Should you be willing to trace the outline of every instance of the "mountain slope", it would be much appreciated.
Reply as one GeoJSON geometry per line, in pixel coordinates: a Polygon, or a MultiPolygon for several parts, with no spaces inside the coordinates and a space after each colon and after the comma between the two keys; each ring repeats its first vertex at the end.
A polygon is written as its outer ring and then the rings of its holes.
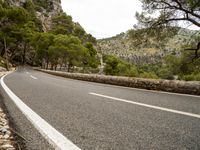
{"type": "Polygon", "coordinates": [[[44,31],[48,31],[51,27],[51,21],[52,17],[53,17],[63,12],[61,5],[61,1],[59,0],[42,0],[44,1],[38,0],[9,0],[7,1],[9,5],[24,7],[28,2],[32,2],[34,4],[35,10],[35,14],[40,20],[42,24],[43,30],[44,31]]]}
{"type": "Polygon", "coordinates": [[[166,37],[165,39],[160,42],[155,38],[150,37],[150,41],[149,43],[145,43],[142,39],[135,39],[138,37],[133,37],[132,34],[133,30],[130,30],[125,33],[122,33],[113,37],[105,39],[99,39],[97,43],[97,47],[98,51],[104,54],[109,55],[113,55],[129,61],[130,62],[138,64],[151,63],[155,63],[160,61],[166,55],[171,54],[180,55],[181,52],[185,43],[193,43],[195,38],[192,36],[198,36],[200,32],[196,31],[193,31],[185,29],[180,29],[177,33],[175,32],[173,36],[166,37]],[[138,46],[135,42],[136,40],[142,42],[138,46]]]}

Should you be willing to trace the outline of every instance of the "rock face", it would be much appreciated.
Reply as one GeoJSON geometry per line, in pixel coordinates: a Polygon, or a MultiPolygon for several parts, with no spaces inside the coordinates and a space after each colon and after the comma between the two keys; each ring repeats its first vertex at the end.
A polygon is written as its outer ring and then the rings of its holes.
{"type": "MultiPolygon", "coordinates": [[[[44,1],[38,0],[32,0],[32,1],[37,7],[36,12],[36,16],[41,20],[43,28],[43,31],[48,31],[51,27],[51,21],[52,17],[58,15],[58,14],[63,12],[61,5],[61,0],[42,0],[44,1]],[[45,6],[43,5],[41,4],[45,4],[45,6]]],[[[22,6],[28,1],[26,0],[8,0],[7,2],[11,5],[18,6],[22,6]]]]}
{"type": "Polygon", "coordinates": [[[113,55],[129,61],[130,62],[135,64],[154,63],[161,61],[164,56],[170,54],[174,54],[178,56],[181,54],[182,46],[182,44],[185,44],[189,42],[192,43],[191,39],[195,39],[192,36],[198,31],[193,31],[185,29],[181,29],[178,33],[177,35],[176,35],[172,38],[167,39],[167,43],[160,43],[166,46],[164,47],[160,47],[160,45],[157,41],[152,39],[150,44],[148,45],[142,44],[138,46],[134,46],[134,39],[131,38],[128,32],[126,33],[122,33],[113,37],[105,39],[98,40],[97,45],[97,49],[100,53],[108,55],[113,55]]]}
{"type": "Polygon", "coordinates": [[[109,55],[113,55],[128,61],[132,63],[138,64],[143,63],[154,63],[160,60],[163,56],[163,52],[160,50],[156,48],[148,48],[144,46],[140,47],[141,48],[136,48],[133,43],[132,39],[130,38],[128,33],[122,33],[114,37],[106,39],[98,40],[97,46],[97,50],[102,52],[104,54],[109,55]]]}
{"type": "Polygon", "coordinates": [[[8,2],[10,5],[21,6],[27,1],[25,0],[8,0],[8,2]]]}
{"type": "MultiPolygon", "coordinates": [[[[43,0],[43,3],[45,3],[52,9],[48,12],[58,13],[62,12],[61,1],[62,0],[43,0]]],[[[19,6],[24,6],[22,5],[28,1],[29,0],[6,0],[10,5],[19,6]]],[[[36,4],[40,3],[39,2],[37,2],[42,0],[33,0],[31,1],[36,4]]],[[[42,4],[41,7],[43,7],[42,4]]]]}

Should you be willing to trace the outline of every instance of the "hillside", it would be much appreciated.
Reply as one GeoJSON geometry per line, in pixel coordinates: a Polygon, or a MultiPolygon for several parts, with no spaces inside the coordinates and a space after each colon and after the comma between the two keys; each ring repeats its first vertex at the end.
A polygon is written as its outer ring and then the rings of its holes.
{"type": "MultiPolygon", "coordinates": [[[[130,30],[125,33],[122,33],[113,37],[105,39],[99,39],[97,43],[97,47],[98,51],[104,54],[109,55],[113,55],[129,61],[130,62],[138,64],[151,63],[155,63],[160,61],[165,56],[169,54],[176,54],[178,57],[183,49],[184,44],[188,43],[192,43],[195,38],[193,37],[199,34],[200,32],[186,29],[180,29],[172,35],[166,38],[160,42],[155,38],[149,37],[151,38],[149,43],[144,43],[146,42],[137,45],[135,42],[136,40],[138,41],[137,37],[133,37],[131,34],[134,30],[130,30]]],[[[139,41],[143,42],[143,39],[139,40],[139,41]]]]}
{"type": "Polygon", "coordinates": [[[78,66],[82,66],[86,67],[90,66],[97,67],[96,60],[91,61],[96,58],[96,52],[92,45],[95,44],[96,40],[93,36],[87,33],[82,26],[78,23],[73,21],[72,17],[63,12],[60,0],[42,0],[44,1],[36,0],[7,0],[9,1],[0,0],[0,57],[4,58],[12,64],[19,65],[30,64],[28,65],[41,66],[47,68],[55,69],[59,66],[61,69],[64,65],[67,70],[73,69],[75,65],[78,66]]]}

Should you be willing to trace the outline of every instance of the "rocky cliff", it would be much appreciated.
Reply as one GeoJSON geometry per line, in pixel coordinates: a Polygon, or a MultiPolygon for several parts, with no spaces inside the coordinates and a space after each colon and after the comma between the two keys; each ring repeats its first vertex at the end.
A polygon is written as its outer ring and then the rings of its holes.
{"type": "Polygon", "coordinates": [[[51,21],[52,17],[57,15],[62,12],[63,12],[61,5],[61,0],[30,0],[10,0],[6,1],[11,5],[18,6],[24,6],[26,2],[31,1],[35,5],[36,15],[41,21],[42,22],[43,30],[44,31],[48,31],[51,27],[51,21]]]}
{"type": "Polygon", "coordinates": [[[97,50],[101,53],[108,55],[114,55],[123,59],[127,60],[132,63],[138,64],[149,63],[155,63],[160,61],[166,55],[171,54],[180,55],[183,48],[183,45],[187,43],[192,43],[195,35],[200,35],[200,32],[188,30],[186,29],[180,29],[178,33],[172,37],[165,39],[162,43],[158,43],[158,41],[154,39],[149,40],[152,41],[147,45],[143,43],[139,45],[135,45],[134,43],[135,39],[130,36],[130,31],[125,32],[127,33],[122,33],[113,37],[105,39],[98,40],[97,45],[97,50]],[[165,45],[163,46],[165,47],[161,46],[160,45],[165,45]]]}

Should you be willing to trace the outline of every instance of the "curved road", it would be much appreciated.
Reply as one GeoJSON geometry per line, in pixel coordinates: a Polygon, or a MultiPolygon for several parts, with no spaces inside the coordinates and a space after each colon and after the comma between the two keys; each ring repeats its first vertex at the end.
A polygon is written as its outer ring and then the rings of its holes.
{"type": "MultiPolygon", "coordinates": [[[[83,150],[137,150],[141,149],[164,150],[174,149],[181,150],[185,149],[200,150],[200,117],[200,97],[194,96],[181,95],[147,91],[101,84],[68,79],[54,76],[36,71],[27,68],[23,68],[5,77],[4,81],[7,86],[28,106],[42,118],[58,131],[71,141],[78,147],[83,150]]],[[[1,87],[1,93],[8,110],[19,133],[26,139],[25,143],[28,150],[51,150],[53,148],[33,126],[26,118],[7,95],[1,87]]]]}

